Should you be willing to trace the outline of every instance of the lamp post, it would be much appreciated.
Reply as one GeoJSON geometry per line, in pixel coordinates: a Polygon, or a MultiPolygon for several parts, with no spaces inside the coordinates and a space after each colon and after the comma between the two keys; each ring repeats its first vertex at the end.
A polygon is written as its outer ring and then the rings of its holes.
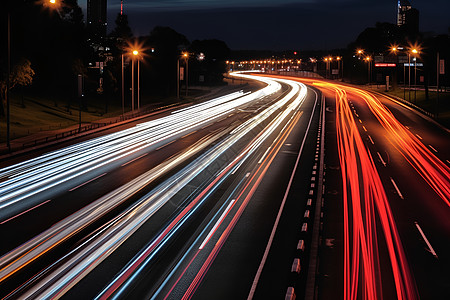
{"type": "Polygon", "coordinates": [[[368,56],[364,59],[367,61],[368,65],[368,83],[370,86],[371,80],[371,58],[372,57],[368,56]]]}
{"type": "Polygon", "coordinates": [[[410,56],[410,52],[408,52],[408,101],[411,102],[411,67],[410,56]]]}
{"type": "Polygon", "coordinates": [[[186,98],[188,95],[188,67],[189,55],[186,51],[185,53],[184,51],[183,56],[185,59],[186,63],[185,82],[186,80],[186,98]]]}
{"type": "Polygon", "coordinates": [[[329,64],[328,57],[327,57],[325,58],[324,59],[324,60],[326,64],[326,78],[328,79],[329,68],[329,64]]]}
{"type": "Polygon", "coordinates": [[[137,99],[138,111],[140,108],[140,59],[138,59],[138,66],[137,70],[138,74],[138,80],[137,84],[138,82],[137,93],[137,99]]]}
{"type": "Polygon", "coordinates": [[[417,82],[416,83],[417,75],[417,58],[418,50],[415,48],[414,47],[411,51],[414,55],[414,103],[416,103],[416,98],[417,82]]]}
{"type": "Polygon", "coordinates": [[[397,53],[398,49],[398,46],[394,45],[391,45],[390,49],[390,53],[394,55],[395,57],[395,66],[393,74],[391,71],[391,73],[393,76],[393,81],[392,79],[394,91],[397,87],[397,83],[398,79],[397,73],[398,63],[398,57],[397,53]]]}
{"type": "Polygon", "coordinates": [[[343,74],[341,74],[341,63],[342,57],[338,56],[336,59],[338,63],[338,78],[342,78],[343,76],[343,74]]]}
{"type": "MultiPolygon", "coordinates": [[[[135,64],[135,59],[136,61],[138,54],[139,56],[139,52],[138,50],[134,50],[131,52],[132,56],[132,112],[134,113],[135,94],[135,81],[134,77],[135,71],[134,72],[135,64]]],[[[139,82],[138,84],[138,90],[139,88],[139,82]]],[[[138,81],[139,79],[139,74],[138,76],[138,81]]],[[[139,109],[139,105],[138,103],[138,107],[139,109]]],[[[139,99],[139,95],[138,98],[139,99]]],[[[139,100],[137,101],[139,102],[139,100]]]]}
{"type": "Polygon", "coordinates": [[[178,58],[177,61],[177,98],[179,101],[180,97],[180,62],[179,64],[180,58],[178,58]]]}

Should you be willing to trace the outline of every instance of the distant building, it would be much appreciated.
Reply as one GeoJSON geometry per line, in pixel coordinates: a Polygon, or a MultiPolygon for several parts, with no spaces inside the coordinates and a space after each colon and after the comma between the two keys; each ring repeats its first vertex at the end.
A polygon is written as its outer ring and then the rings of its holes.
{"type": "Polygon", "coordinates": [[[412,7],[409,1],[407,0],[398,0],[397,11],[397,25],[400,26],[405,25],[407,21],[407,13],[412,7]]]}
{"type": "Polygon", "coordinates": [[[411,6],[410,2],[407,0],[398,0],[397,15],[397,25],[403,28],[409,34],[417,34],[419,31],[419,11],[411,6]]]}
{"type": "Polygon", "coordinates": [[[107,27],[107,0],[87,0],[87,29],[89,33],[91,40],[98,41],[106,37],[107,27]]]}

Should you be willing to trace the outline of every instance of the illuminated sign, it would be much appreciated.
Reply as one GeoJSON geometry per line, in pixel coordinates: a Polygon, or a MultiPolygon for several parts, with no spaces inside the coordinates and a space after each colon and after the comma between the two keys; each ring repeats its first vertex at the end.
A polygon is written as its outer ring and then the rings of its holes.
{"type": "Polygon", "coordinates": [[[375,67],[396,67],[396,64],[394,63],[375,63],[375,67]]]}
{"type": "Polygon", "coordinates": [[[404,66],[407,67],[415,67],[413,66],[422,67],[423,65],[423,63],[411,63],[407,64],[409,63],[404,63],[404,66]]]}

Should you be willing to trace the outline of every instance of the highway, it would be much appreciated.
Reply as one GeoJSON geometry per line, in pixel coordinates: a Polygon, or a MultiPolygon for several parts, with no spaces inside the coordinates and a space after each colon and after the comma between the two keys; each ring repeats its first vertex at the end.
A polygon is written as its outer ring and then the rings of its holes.
{"type": "MultiPolygon", "coordinates": [[[[8,239],[2,250],[5,254],[0,258],[2,291],[9,298],[22,297],[27,298],[78,297],[84,293],[102,298],[114,293],[121,295],[128,292],[127,287],[135,284],[146,265],[158,259],[160,252],[174,251],[172,246],[167,251],[164,246],[179,240],[180,233],[189,230],[206,232],[206,228],[192,226],[205,223],[208,216],[213,218],[205,225],[210,226],[219,212],[224,209],[215,193],[227,186],[234,193],[244,186],[239,196],[227,210],[236,209],[235,218],[239,218],[268,169],[303,114],[301,110],[307,94],[305,85],[288,81],[259,78],[267,87],[252,93],[235,93],[173,112],[167,115],[125,130],[67,147],[0,170],[3,177],[1,185],[2,229],[8,239]],[[249,161],[253,162],[253,172],[247,172],[240,181],[228,183],[229,179],[240,172],[249,161]],[[127,176],[127,183],[116,188],[118,179],[127,176]],[[156,157],[161,163],[154,165],[148,163],[156,157]],[[12,233],[14,228],[20,228],[25,234],[12,233]],[[118,256],[121,264],[114,263],[118,256]]],[[[228,235],[234,226],[235,221],[228,224],[228,235]]],[[[205,241],[216,237],[210,234],[205,241]]],[[[144,284],[146,294],[150,287],[144,284]]],[[[213,248],[210,253],[216,253],[217,249],[213,248]]]]}
{"type": "Polygon", "coordinates": [[[322,240],[324,246],[320,252],[319,299],[336,299],[336,293],[344,299],[448,299],[450,295],[448,268],[449,264],[450,210],[450,166],[449,131],[420,116],[410,109],[380,94],[372,93],[353,87],[321,81],[302,80],[320,89],[326,97],[327,124],[326,133],[327,194],[325,198],[322,240]]]}
{"type": "Polygon", "coordinates": [[[0,170],[0,229],[2,240],[0,251],[0,296],[10,299],[22,298],[107,299],[283,299],[294,295],[300,299],[448,299],[450,295],[449,257],[450,215],[450,166],[449,131],[402,104],[381,94],[330,81],[282,76],[240,73],[232,75],[261,82],[261,89],[240,91],[193,105],[174,107],[140,121],[5,167],[0,170]]]}

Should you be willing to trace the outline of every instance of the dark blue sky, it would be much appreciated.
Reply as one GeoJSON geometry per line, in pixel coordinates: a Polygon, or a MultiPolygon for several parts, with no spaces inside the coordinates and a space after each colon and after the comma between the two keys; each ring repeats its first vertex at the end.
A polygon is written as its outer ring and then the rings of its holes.
{"type": "MultiPolygon", "coordinates": [[[[279,50],[296,49],[301,50],[342,48],[356,38],[359,33],[367,27],[374,26],[377,21],[395,23],[397,0],[271,0],[128,0],[124,0],[125,10],[135,35],[147,35],[155,25],[168,26],[185,35],[190,40],[215,38],[223,40],[233,49],[260,49],[279,50]]],[[[424,32],[447,33],[450,26],[450,0],[410,0],[412,6],[420,11],[420,30],[424,32]]],[[[108,23],[111,28],[120,9],[120,0],[108,0],[108,23]]],[[[87,0],[78,0],[80,5],[85,9],[87,0]]]]}

